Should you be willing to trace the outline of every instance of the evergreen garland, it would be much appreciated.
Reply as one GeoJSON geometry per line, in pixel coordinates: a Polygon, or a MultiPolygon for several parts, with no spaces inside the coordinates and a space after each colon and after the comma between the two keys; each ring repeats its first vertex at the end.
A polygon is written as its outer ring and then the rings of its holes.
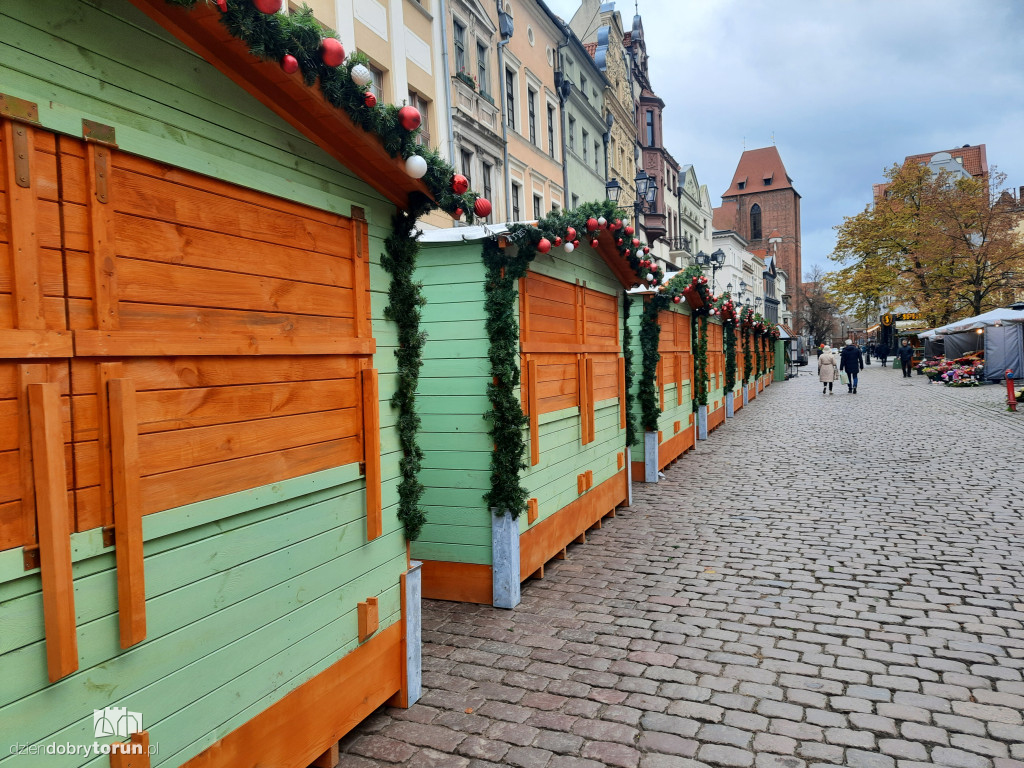
{"type": "Polygon", "coordinates": [[[633,396],[632,392],[633,378],[633,351],[631,347],[632,341],[632,330],[629,325],[632,301],[627,294],[623,300],[623,326],[622,339],[624,363],[626,423],[626,445],[631,446],[636,443],[637,435],[636,417],[633,411],[633,396]]]}
{"type": "Polygon", "coordinates": [[[725,361],[724,380],[723,384],[725,392],[731,392],[735,387],[737,366],[735,344],[735,331],[736,319],[735,310],[730,293],[724,293],[715,304],[723,323],[723,349],[725,361]]]}
{"type": "Polygon", "coordinates": [[[644,430],[650,432],[657,431],[659,418],[661,413],[657,391],[656,375],[660,357],[659,347],[661,330],[658,316],[665,303],[656,296],[645,297],[644,308],[639,336],[642,356],[642,362],[638,398],[641,409],[641,420],[644,430]]]}
{"type": "Polygon", "coordinates": [[[386,250],[381,257],[381,265],[391,276],[388,305],[384,308],[384,317],[398,325],[398,346],[394,353],[397,359],[397,385],[390,402],[398,411],[397,428],[403,455],[400,460],[399,505],[397,513],[407,540],[417,539],[427,518],[419,503],[424,488],[418,478],[424,454],[418,444],[420,420],[415,407],[415,394],[422,362],[422,350],[427,336],[420,330],[421,307],[426,303],[418,284],[413,279],[419,247],[418,241],[409,234],[414,230],[418,217],[433,208],[432,202],[421,194],[411,200],[409,210],[398,210],[392,218],[392,231],[385,241],[386,250]]]}
{"type": "Polygon", "coordinates": [[[697,316],[697,322],[693,327],[699,326],[699,332],[694,354],[695,378],[694,410],[699,406],[706,406],[708,401],[708,372],[707,357],[708,335],[708,315],[703,313],[697,316]]]}
{"type": "Polygon", "coordinates": [[[752,340],[751,335],[751,325],[754,313],[751,307],[744,307],[741,313],[740,318],[742,335],[743,363],[743,382],[745,387],[749,382],[753,373],[753,365],[751,347],[752,340]]]}

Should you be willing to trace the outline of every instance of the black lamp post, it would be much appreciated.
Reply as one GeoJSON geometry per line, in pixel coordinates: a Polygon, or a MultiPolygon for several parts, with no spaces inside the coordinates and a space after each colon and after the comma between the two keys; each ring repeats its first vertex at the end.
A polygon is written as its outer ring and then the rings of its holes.
{"type": "MultiPolygon", "coordinates": [[[[710,267],[712,270],[712,293],[715,293],[715,277],[717,270],[724,266],[725,258],[725,254],[722,249],[718,249],[709,255],[701,251],[697,253],[696,260],[697,264],[705,268],[710,267]]],[[[744,285],[741,281],[741,291],[744,285]]]]}

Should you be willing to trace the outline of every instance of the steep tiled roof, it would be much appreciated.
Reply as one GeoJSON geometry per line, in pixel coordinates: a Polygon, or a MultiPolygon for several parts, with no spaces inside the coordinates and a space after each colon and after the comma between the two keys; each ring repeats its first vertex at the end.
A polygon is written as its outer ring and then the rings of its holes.
{"type": "Polygon", "coordinates": [[[597,46],[596,41],[591,43],[583,43],[584,47],[592,58],[594,57],[596,52],[597,46]]]}
{"type": "MultiPolygon", "coordinates": [[[[938,150],[947,152],[954,158],[961,158],[965,170],[973,176],[978,177],[988,173],[986,144],[968,146],[946,150],[938,150]]],[[[906,162],[928,163],[936,152],[925,153],[907,156],[906,162]]]]}
{"type": "Polygon", "coordinates": [[[758,149],[743,151],[729,189],[721,196],[726,197],[781,189],[792,188],[792,184],[776,147],[772,146],[758,149]],[[772,179],[772,184],[764,186],[764,179],[772,179]],[[743,188],[739,186],[743,182],[743,188]]]}
{"type": "Polygon", "coordinates": [[[725,202],[722,206],[713,208],[713,229],[719,231],[737,231],[737,225],[736,216],[737,208],[734,202],[725,202]]]}

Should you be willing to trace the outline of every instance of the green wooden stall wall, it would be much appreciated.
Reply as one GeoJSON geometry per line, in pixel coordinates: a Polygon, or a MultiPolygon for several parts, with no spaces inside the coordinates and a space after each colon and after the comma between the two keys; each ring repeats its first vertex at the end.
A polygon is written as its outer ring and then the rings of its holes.
{"type": "MultiPolygon", "coordinates": [[[[0,92],[39,103],[41,125],[51,130],[81,137],[83,117],[114,126],[120,149],[346,216],[354,204],[364,208],[369,225],[372,317],[378,349],[373,363],[379,369],[383,488],[383,536],[367,544],[365,536],[365,491],[354,464],[147,516],[144,523],[148,639],[126,651],[119,650],[114,560],[98,529],[72,535],[80,671],[50,686],[47,679],[38,571],[24,571],[20,548],[0,554],[0,744],[48,741],[92,742],[92,709],[116,704],[141,712],[152,742],[160,744],[152,765],[178,765],[336,661],[356,645],[355,602],[380,594],[381,630],[399,620],[399,576],[406,568],[406,547],[396,515],[399,448],[390,398],[395,385],[395,329],[382,318],[389,279],[379,263],[393,208],[382,197],[123,0],[9,0],[0,6],[0,92]]],[[[4,751],[0,765],[81,766],[80,757],[11,756],[4,751]]],[[[110,758],[100,755],[86,764],[106,765],[110,758]]]]}
{"type": "MultiPolygon", "coordinates": [[[[425,487],[423,503],[429,518],[419,539],[411,544],[412,558],[484,565],[491,565],[491,516],[483,497],[489,488],[491,442],[485,415],[490,409],[486,386],[490,382],[481,242],[423,244],[418,261],[416,279],[422,283],[427,302],[423,310],[423,329],[428,337],[416,400],[423,420],[420,441],[425,454],[420,480],[425,487]]],[[[616,454],[625,449],[625,433],[620,426],[618,399],[609,399],[595,403],[595,440],[584,446],[580,445],[581,421],[577,407],[539,415],[540,462],[522,473],[521,480],[530,497],[539,500],[537,524],[578,498],[577,475],[591,469],[594,488],[618,472],[616,454]]],[[[620,325],[622,313],[622,287],[591,249],[583,246],[570,254],[539,255],[530,266],[534,272],[571,283],[578,280],[594,290],[618,297],[620,325]]],[[[520,534],[530,528],[525,512],[518,519],[520,534]]]]}

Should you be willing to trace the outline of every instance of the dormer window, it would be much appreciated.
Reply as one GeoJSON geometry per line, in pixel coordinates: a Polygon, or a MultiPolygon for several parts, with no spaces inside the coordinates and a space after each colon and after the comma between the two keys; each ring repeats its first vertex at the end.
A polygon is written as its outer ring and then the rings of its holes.
{"type": "Polygon", "coordinates": [[[746,182],[744,181],[739,181],[737,184],[737,188],[740,190],[744,190],[746,182]]]}

